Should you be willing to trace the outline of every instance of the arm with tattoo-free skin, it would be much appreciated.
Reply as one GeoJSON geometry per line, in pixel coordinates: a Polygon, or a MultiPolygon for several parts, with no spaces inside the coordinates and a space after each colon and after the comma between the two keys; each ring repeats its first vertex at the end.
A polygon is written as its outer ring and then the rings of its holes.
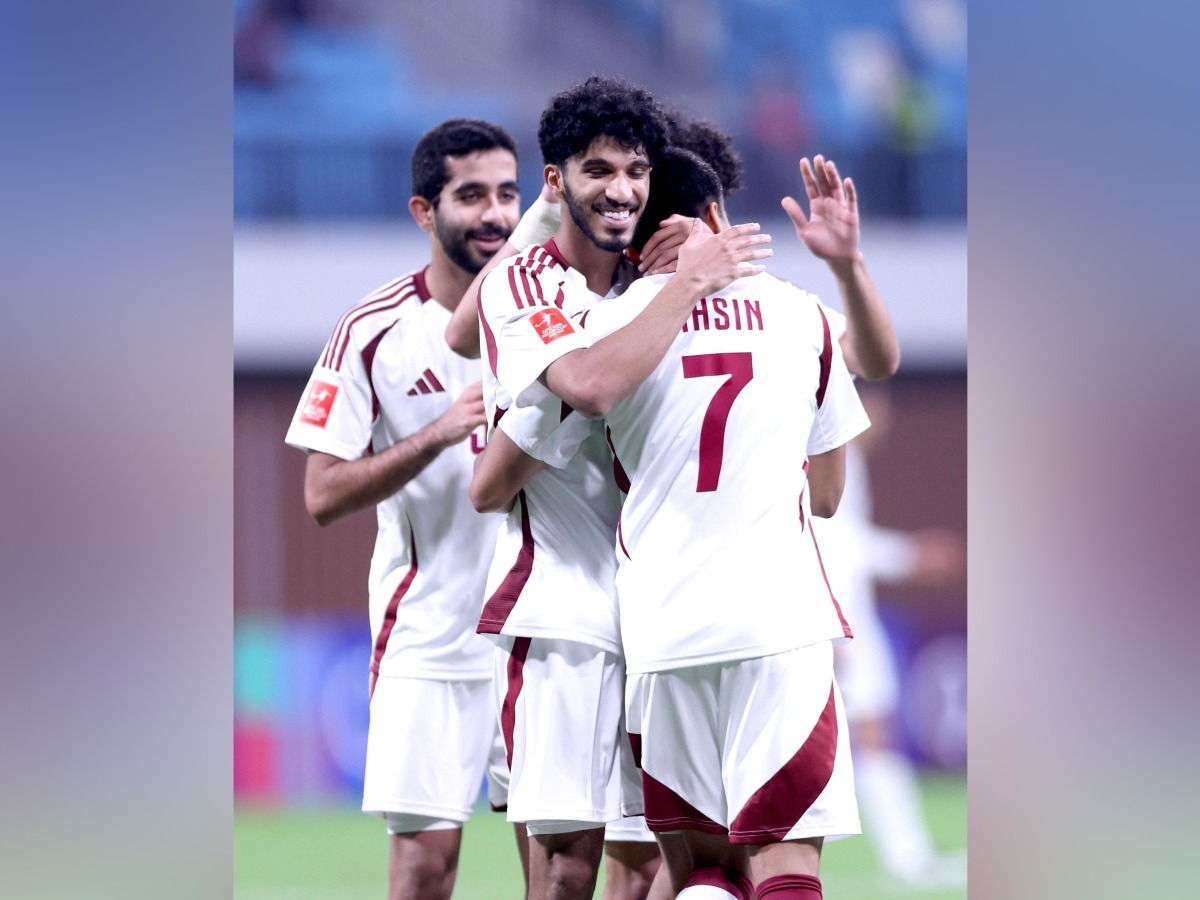
{"type": "Polygon", "coordinates": [[[827,263],[837,282],[847,322],[846,332],[840,341],[850,371],[869,380],[887,379],[898,370],[900,351],[890,314],[870,276],[860,245],[860,225],[856,187],[850,178],[841,179],[834,163],[817,154],[811,164],[807,158],[799,162],[809,204],[808,217],[794,197],[783,198],[782,205],[795,226],[797,234],[813,254],[827,263]]]}
{"type": "Polygon", "coordinates": [[[555,360],[540,377],[544,384],[567,404],[588,418],[600,418],[641,384],[660,363],[697,301],[739,278],[761,273],[766,266],[746,264],[770,256],[772,251],[762,246],[770,241],[770,236],[758,233],[759,225],[754,223],[732,226],[716,233],[697,219],[686,242],[680,247],[678,270],[636,319],[587,348],[576,349],[555,360]]]}
{"type": "Polygon", "coordinates": [[[466,389],[441,417],[383,451],[355,460],[344,460],[326,453],[310,451],[306,463],[304,491],[306,508],[319,525],[323,526],[353,512],[375,505],[396,493],[428,466],[443,450],[463,440],[485,421],[481,384],[477,382],[466,389]]]}

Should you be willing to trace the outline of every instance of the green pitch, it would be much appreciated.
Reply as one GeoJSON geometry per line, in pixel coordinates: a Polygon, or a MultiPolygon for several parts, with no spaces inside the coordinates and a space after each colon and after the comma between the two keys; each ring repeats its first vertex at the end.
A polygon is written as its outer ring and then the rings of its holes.
{"type": "MultiPolygon", "coordinates": [[[[382,822],[352,809],[270,812],[239,808],[234,819],[234,900],[385,900],[387,840],[382,822]]],[[[502,817],[483,808],[465,828],[455,900],[521,900],[523,885],[511,826],[502,817]]],[[[823,855],[822,878],[828,900],[862,900],[894,897],[927,900],[959,900],[966,897],[966,890],[937,891],[905,889],[881,879],[867,838],[857,837],[829,844],[823,855]]],[[[966,778],[931,774],[923,779],[923,792],[930,826],[939,849],[966,850],[966,778]]]]}

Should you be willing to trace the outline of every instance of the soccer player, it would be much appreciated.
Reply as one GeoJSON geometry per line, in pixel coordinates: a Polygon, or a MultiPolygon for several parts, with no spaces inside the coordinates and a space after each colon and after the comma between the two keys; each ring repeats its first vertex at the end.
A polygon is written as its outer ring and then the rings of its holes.
{"type": "MultiPolygon", "coordinates": [[[[530,837],[530,895],[535,898],[590,897],[594,888],[606,823],[622,817],[621,762],[631,751],[622,734],[624,669],[620,651],[613,581],[615,566],[612,544],[620,501],[603,432],[587,422],[562,468],[547,468],[519,451],[567,421],[583,421],[536,382],[539,355],[573,330],[565,314],[589,306],[622,287],[622,257],[647,198],[653,162],[665,144],[666,125],[650,94],[619,79],[594,77],[554,97],[540,119],[539,136],[549,193],[561,207],[561,223],[552,241],[530,247],[486,276],[478,300],[486,346],[484,380],[491,439],[504,444],[490,459],[501,466],[508,452],[524,460],[523,489],[496,501],[485,492],[471,492],[477,509],[506,509],[517,496],[499,537],[478,629],[498,641],[496,689],[512,769],[508,818],[526,822],[530,837]],[[530,406],[531,415],[511,416],[514,406],[530,406]]],[[[589,347],[589,360],[618,375],[614,391],[627,390],[652,369],[697,298],[735,278],[741,265],[770,254],[760,246],[768,240],[754,225],[733,227],[724,236],[696,233],[680,252],[678,277],[638,321],[634,340],[589,347]]],[[[624,811],[640,811],[640,797],[632,797],[624,811]]]]}
{"type": "MultiPolygon", "coordinates": [[[[492,645],[474,632],[498,518],[479,516],[465,496],[475,456],[482,448],[484,412],[478,366],[453,353],[443,340],[445,325],[471,279],[508,236],[519,215],[516,146],[504,128],[479,120],[453,119],[423,135],[413,154],[411,215],[430,238],[431,263],[381,287],[341,317],[311,377],[285,440],[306,452],[305,499],[308,510],[321,526],[370,505],[377,510],[378,532],[369,578],[369,609],[374,651],[370,663],[370,713],[363,810],[386,819],[390,840],[389,897],[447,900],[454,885],[463,823],[469,818],[492,748],[502,751],[491,687],[492,645]]],[[[488,772],[498,790],[507,781],[502,752],[488,772]]]]}
{"type": "MultiPolygon", "coordinates": [[[[799,552],[813,539],[805,508],[828,517],[839,503],[844,474],[844,444],[868,424],[822,309],[814,297],[768,276],[745,277],[700,300],[662,363],[624,399],[610,406],[608,393],[584,376],[580,351],[593,335],[619,334],[670,285],[669,276],[645,278],[616,300],[596,305],[575,320],[586,327],[556,339],[550,363],[537,375],[570,406],[604,416],[617,470],[628,491],[617,533],[621,632],[630,678],[627,700],[630,733],[640,738],[647,820],[655,831],[680,831],[691,861],[684,867],[667,855],[674,890],[706,891],[718,885],[730,896],[748,896],[748,875],[761,898],[820,898],[819,857],[823,838],[859,833],[844,717],[832,670],[832,641],[851,636],[824,579],[817,552],[799,552]]],[[[716,233],[727,229],[717,175],[694,156],[678,150],[661,158],[656,185],[679,193],[674,208],[703,216],[716,233]]]]}

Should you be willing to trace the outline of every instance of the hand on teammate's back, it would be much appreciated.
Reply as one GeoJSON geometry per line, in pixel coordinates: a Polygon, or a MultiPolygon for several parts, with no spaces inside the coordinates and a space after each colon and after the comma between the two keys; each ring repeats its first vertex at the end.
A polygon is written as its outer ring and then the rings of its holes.
{"type": "Polygon", "coordinates": [[[762,273],[766,265],[754,264],[754,260],[765,259],[772,255],[772,248],[764,246],[771,241],[771,235],[759,233],[759,223],[749,223],[732,226],[715,234],[698,219],[693,219],[689,236],[679,249],[679,259],[676,277],[685,277],[694,280],[701,294],[706,295],[724,287],[736,279],[762,273]]]}

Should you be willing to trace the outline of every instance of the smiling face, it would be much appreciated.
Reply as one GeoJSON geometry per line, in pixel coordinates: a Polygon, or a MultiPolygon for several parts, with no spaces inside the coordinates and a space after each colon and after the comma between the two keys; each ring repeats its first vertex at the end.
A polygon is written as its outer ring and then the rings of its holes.
{"type": "Polygon", "coordinates": [[[455,265],[473,275],[478,273],[509,236],[520,215],[516,160],[512,153],[501,147],[457,157],[447,157],[445,161],[449,179],[431,206],[433,230],[444,253],[455,265]]]}
{"type": "Polygon", "coordinates": [[[641,148],[627,150],[610,137],[600,137],[593,141],[585,152],[569,159],[558,171],[558,185],[566,201],[571,218],[577,228],[602,250],[609,252],[620,252],[630,245],[637,222],[649,194],[650,163],[641,148]]]}

